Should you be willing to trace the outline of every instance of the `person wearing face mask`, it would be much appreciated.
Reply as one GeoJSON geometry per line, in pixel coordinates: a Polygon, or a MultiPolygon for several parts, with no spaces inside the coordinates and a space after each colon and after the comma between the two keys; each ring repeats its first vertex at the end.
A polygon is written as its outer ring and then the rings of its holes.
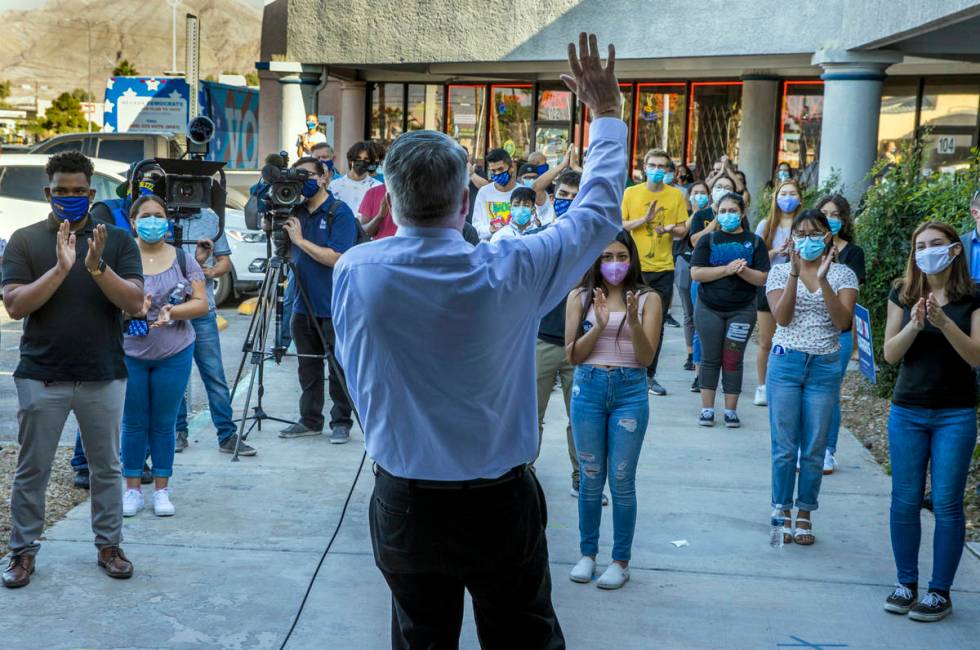
{"type": "MultiPolygon", "coordinates": [[[[801,199],[802,195],[799,185],[793,180],[787,180],[778,184],[773,194],[769,217],[760,221],[756,228],[756,232],[765,242],[769,251],[770,262],[774,265],[788,262],[793,244],[791,240],[792,222],[802,211],[801,199]]],[[[767,351],[771,348],[776,322],[770,310],[770,303],[764,293],[759,291],[757,320],[759,328],[759,350],[767,351]]],[[[768,355],[764,353],[757,356],[756,364],[758,383],[753,402],[757,406],[767,406],[767,381],[768,355]]]]}
{"type": "Polygon", "coordinates": [[[147,447],[150,451],[154,483],[153,508],[157,516],[175,515],[169,484],[173,469],[177,413],[190,375],[195,343],[195,328],[188,321],[205,316],[209,310],[205,287],[205,274],[195,258],[165,242],[169,226],[165,202],[155,195],[145,195],[136,199],[131,208],[131,229],[136,232],[145,281],[142,309],[132,313],[123,343],[128,377],[123,415],[121,440],[123,473],[127,488],[123,496],[123,517],[135,516],[145,506],[140,484],[147,447]]]}
{"type": "Polygon", "coordinates": [[[311,156],[314,145],[326,142],[326,136],[319,128],[318,117],[314,114],[309,114],[306,118],[306,131],[302,132],[297,136],[296,147],[296,153],[297,157],[311,156]]]}
{"type": "MultiPolygon", "coordinates": [[[[540,175],[539,171],[544,168],[547,172],[549,166],[545,163],[540,165],[534,165],[529,162],[521,165],[518,171],[518,186],[534,190],[535,194],[534,204],[536,220],[539,225],[551,224],[555,218],[549,195],[549,186],[544,186],[539,190],[537,184],[540,175]]],[[[532,156],[540,154],[536,151],[532,156]]]]}
{"type": "Polygon", "coordinates": [[[565,347],[568,361],[576,366],[571,402],[571,425],[581,471],[579,498],[580,559],[570,572],[570,580],[580,583],[590,583],[596,570],[603,489],[608,477],[612,500],[613,520],[613,544],[610,563],[596,583],[600,589],[619,589],[630,579],[629,564],[637,514],[635,480],[637,465],[649,417],[649,406],[645,368],[652,362],[660,335],[662,311],[659,294],[643,286],[637,250],[632,237],[622,230],[595,262],[580,284],[567,298],[565,326],[565,347]]]}
{"type": "Polygon", "coordinates": [[[337,199],[345,203],[354,214],[359,214],[361,204],[367,192],[381,183],[371,175],[371,166],[378,163],[372,157],[372,145],[368,142],[358,142],[351,146],[347,153],[347,159],[349,167],[348,173],[340,178],[330,181],[328,187],[331,194],[337,199]]]}
{"type": "Polygon", "coordinates": [[[116,226],[95,223],[88,212],[96,190],[90,185],[94,170],[91,160],[74,150],[51,155],[45,167],[49,182],[43,191],[52,208],[47,219],[14,231],[4,253],[2,275],[4,308],[13,320],[26,319],[20,346],[20,360],[13,376],[18,398],[19,453],[10,498],[11,556],[1,579],[7,588],[22,587],[29,584],[44,524],[45,494],[57,445],[69,412],[73,412],[80,427],[90,473],[92,525],[100,567],[112,578],[129,578],[134,568],[121,550],[122,494],[120,487],[119,438],[127,376],[122,343],[122,311],[139,312],[143,302],[143,277],[138,248],[130,235],[116,226]]]}
{"type": "Polygon", "coordinates": [[[703,407],[698,421],[701,426],[713,426],[715,419],[715,394],[721,372],[725,404],[724,423],[727,428],[740,428],[737,406],[742,387],[743,355],[756,321],[757,289],[765,284],[770,265],[767,249],[761,239],[750,231],[744,202],[739,194],[732,192],[719,199],[716,220],[719,229],[700,238],[692,257],[692,276],[700,285],[695,317],[695,322],[702,348],[698,382],[703,407]]]}
{"type": "MultiPolygon", "coordinates": [[[[291,166],[311,173],[302,190],[305,202],[297,207],[283,226],[290,239],[293,276],[298,291],[291,320],[292,333],[298,355],[298,373],[302,393],[299,402],[300,420],[279,432],[280,438],[293,438],[323,434],[324,423],[324,355],[329,351],[332,355],[335,342],[331,305],[334,267],[343,253],[356,244],[358,230],[354,215],[348,205],[333,196],[324,183],[325,169],[317,159],[301,158],[291,166]]],[[[352,409],[344,387],[344,378],[335,372],[334,365],[329,364],[329,394],[332,402],[330,443],[338,444],[348,443],[353,422],[351,416],[352,409]]]]}
{"type": "MultiPolygon", "coordinates": [[[[691,223],[689,218],[688,225],[688,232],[682,237],[674,242],[674,256],[675,266],[674,283],[681,300],[685,341],[687,349],[687,357],[683,367],[687,370],[694,370],[693,351],[693,340],[695,331],[693,321],[693,303],[691,297],[691,276],[690,261],[693,248],[690,238],[690,227],[691,223]]],[[[698,188],[698,196],[704,197],[699,199],[692,196],[688,204],[688,210],[692,213],[697,210],[697,204],[702,202],[706,205],[708,200],[706,187],[701,184],[698,188]]]]}
{"type": "Polygon", "coordinates": [[[677,186],[687,191],[695,181],[694,180],[694,176],[689,166],[685,164],[681,164],[676,166],[676,182],[677,186]]]}
{"type": "MultiPolygon", "coordinates": [[[[834,238],[833,242],[837,256],[836,261],[849,267],[855,273],[860,286],[866,279],[865,256],[863,249],[854,242],[854,225],[849,203],[845,197],[835,194],[822,197],[815,203],[815,208],[825,215],[834,238]]],[[[828,435],[828,440],[823,469],[825,475],[832,474],[837,468],[836,452],[841,422],[841,409],[839,399],[836,404],[828,435]]],[[[845,373],[854,349],[854,333],[852,327],[848,327],[840,334],[840,360],[841,374],[845,373]]]]}
{"type": "MultiPolygon", "coordinates": [[[[671,164],[670,156],[663,150],[654,149],[647,152],[644,158],[646,182],[626,189],[622,200],[623,226],[632,236],[639,252],[643,282],[659,294],[663,311],[661,325],[666,325],[668,316],[667,309],[672,299],[674,278],[673,237],[683,237],[687,232],[687,212],[682,192],[676,188],[665,184],[664,179],[671,164]]],[[[662,339],[662,331],[658,337],[658,348],[648,371],[649,390],[651,394],[662,396],[668,393],[655,378],[662,339]]]]}
{"type": "Polygon", "coordinates": [[[950,225],[940,222],[927,222],[915,229],[904,276],[896,281],[889,297],[884,347],[885,362],[900,365],[888,420],[888,438],[892,485],[890,515],[891,542],[899,583],[883,605],[886,610],[922,622],[935,622],[952,612],[950,591],[963,550],[965,533],[964,490],[977,438],[975,367],[980,366],[980,299],[958,236],[950,225]],[[921,536],[921,514],[927,471],[931,471],[932,510],[935,517],[932,576],[926,594],[918,603],[918,554],[921,536]]]}
{"type": "Polygon", "coordinates": [[[772,179],[767,184],[767,188],[774,188],[787,181],[795,179],[795,175],[791,166],[787,162],[782,162],[778,164],[773,173],[772,179]]]}
{"type": "Polygon", "coordinates": [[[478,190],[472,212],[472,225],[477,229],[481,240],[488,241],[493,234],[505,226],[510,220],[510,203],[511,195],[517,185],[517,179],[513,172],[513,162],[510,155],[506,150],[497,148],[488,151],[486,157],[486,167],[491,182],[478,190]]]}
{"type": "Polygon", "coordinates": [[[689,188],[689,209],[692,215],[688,223],[687,245],[683,257],[688,266],[687,276],[688,284],[683,290],[679,281],[677,285],[684,293],[683,300],[685,319],[684,323],[686,340],[688,347],[688,356],[683,368],[696,372],[691,388],[692,392],[699,392],[697,373],[701,355],[700,341],[694,323],[694,314],[697,297],[697,282],[690,277],[690,262],[699,232],[703,230],[705,222],[711,223],[715,217],[711,207],[712,202],[711,191],[705,181],[694,181],[689,188]],[[706,213],[701,212],[708,209],[706,213]]]}
{"type": "Polygon", "coordinates": [[[368,170],[372,177],[381,183],[384,183],[383,161],[385,154],[385,147],[381,142],[372,139],[367,141],[370,156],[369,161],[368,170]]]}
{"type": "Polygon", "coordinates": [[[511,196],[511,218],[508,224],[499,230],[491,237],[490,242],[495,243],[505,239],[511,239],[520,237],[541,226],[536,216],[535,191],[526,186],[516,187],[511,196]]]}
{"type": "Polygon", "coordinates": [[[335,165],[335,152],[332,146],[325,142],[321,142],[314,145],[311,149],[311,156],[318,159],[325,166],[327,173],[331,181],[342,177],[335,165]]]}
{"type": "Polygon", "coordinates": [[[810,513],[817,509],[828,431],[835,404],[839,398],[841,375],[839,358],[840,332],[851,324],[858,291],[857,277],[849,267],[835,262],[830,227],[825,216],[817,210],[806,210],[794,219],[792,227],[790,262],[772,265],[766,284],[767,297],[777,325],[768,366],[769,416],[772,444],[772,509],[782,512],[784,542],[808,546],[815,542],[810,513]],[[795,506],[798,510],[794,528],[790,529],[791,509],[795,506]]]}
{"type": "Polygon", "coordinates": [[[960,240],[963,246],[964,254],[969,267],[971,276],[975,282],[980,282],[980,190],[976,190],[971,199],[969,211],[971,216],[975,223],[975,227],[960,236],[960,240]]]}

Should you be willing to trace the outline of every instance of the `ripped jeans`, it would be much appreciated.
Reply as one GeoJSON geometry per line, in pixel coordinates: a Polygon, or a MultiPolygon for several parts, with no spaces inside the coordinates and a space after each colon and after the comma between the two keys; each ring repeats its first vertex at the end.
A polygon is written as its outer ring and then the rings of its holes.
{"type": "Polygon", "coordinates": [[[586,365],[576,367],[571,402],[571,426],[580,465],[579,513],[580,549],[583,556],[597,556],[602,504],[602,493],[608,476],[612,499],[613,537],[612,560],[630,561],[637,507],[635,487],[637,464],[649,418],[649,404],[645,368],[604,368],[586,365]]]}

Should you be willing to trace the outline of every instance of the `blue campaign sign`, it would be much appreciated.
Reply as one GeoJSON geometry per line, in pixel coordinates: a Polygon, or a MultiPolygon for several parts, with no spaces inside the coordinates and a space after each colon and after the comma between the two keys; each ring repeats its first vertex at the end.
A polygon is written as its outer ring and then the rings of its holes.
{"type": "Polygon", "coordinates": [[[184,133],[188,122],[189,87],[183,77],[110,77],[106,82],[103,132],[126,132],[131,131],[184,133]]]}
{"type": "Polygon", "coordinates": [[[876,373],[873,349],[870,316],[866,308],[858,304],[854,308],[854,328],[856,332],[859,356],[859,363],[861,372],[865,375],[872,384],[876,384],[876,373]]]}
{"type": "Polygon", "coordinates": [[[244,87],[231,86],[206,81],[201,84],[204,98],[201,111],[215,122],[216,131],[208,159],[227,162],[227,169],[255,169],[259,168],[258,132],[259,93],[257,89],[244,87]]]}

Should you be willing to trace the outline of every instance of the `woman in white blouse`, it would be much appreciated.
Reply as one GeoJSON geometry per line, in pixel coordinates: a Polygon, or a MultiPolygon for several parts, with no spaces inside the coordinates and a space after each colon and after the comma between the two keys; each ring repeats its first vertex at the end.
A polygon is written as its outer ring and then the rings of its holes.
{"type": "Polygon", "coordinates": [[[793,219],[790,261],[772,267],[766,285],[767,299],[777,326],[769,356],[767,384],[772,445],[772,508],[782,513],[784,541],[809,546],[815,542],[810,513],[817,509],[828,431],[841,380],[839,357],[839,333],[851,325],[859,281],[847,265],[834,263],[833,237],[826,217],[818,210],[806,210],[793,219]],[[790,530],[791,510],[795,506],[798,510],[794,528],[790,530]],[[799,456],[799,476],[797,481],[796,463],[799,456]]]}

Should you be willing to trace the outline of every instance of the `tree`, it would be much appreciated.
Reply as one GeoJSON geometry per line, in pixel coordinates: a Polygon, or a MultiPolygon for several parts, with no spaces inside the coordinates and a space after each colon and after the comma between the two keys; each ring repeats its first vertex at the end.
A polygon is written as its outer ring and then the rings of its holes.
{"type": "Polygon", "coordinates": [[[71,93],[72,96],[80,102],[94,102],[94,96],[86,90],[81,88],[75,88],[71,93]]]}
{"type": "Polygon", "coordinates": [[[81,110],[81,103],[74,93],[64,92],[58,96],[46,110],[44,117],[36,119],[36,127],[29,129],[33,132],[41,134],[55,134],[85,131],[89,129],[89,124],[81,110]]]}
{"type": "Polygon", "coordinates": [[[0,81],[0,107],[4,107],[8,106],[7,101],[11,93],[11,85],[10,81],[0,81]]]}
{"type": "Polygon", "coordinates": [[[134,66],[126,59],[122,59],[114,68],[112,74],[114,76],[139,76],[139,73],[134,66]]]}
{"type": "Polygon", "coordinates": [[[257,72],[253,70],[245,74],[245,77],[247,85],[253,87],[258,87],[260,84],[260,80],[259,76],[257,72]]]}

